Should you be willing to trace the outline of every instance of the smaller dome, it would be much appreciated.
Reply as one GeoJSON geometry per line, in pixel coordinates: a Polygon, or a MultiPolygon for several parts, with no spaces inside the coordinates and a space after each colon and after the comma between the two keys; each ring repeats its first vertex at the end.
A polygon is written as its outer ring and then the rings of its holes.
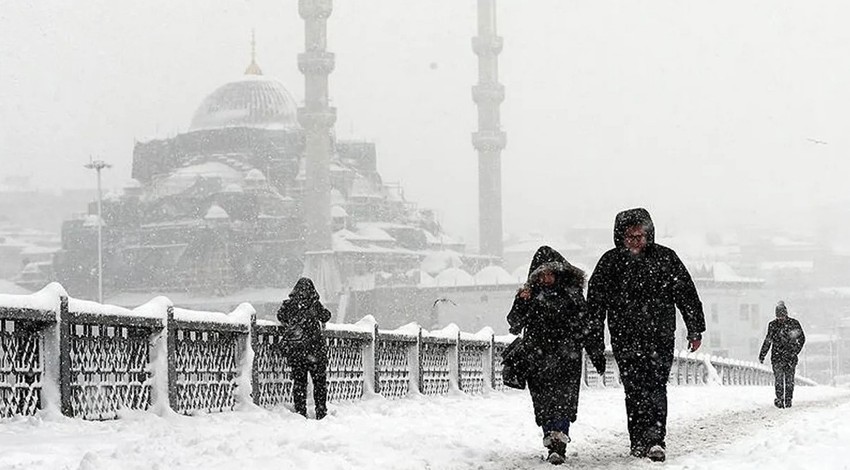
{"type": "Polygon", "coordinates": [[[474,278],[469,274],[461,269],[452,267],[454,268],[449,268],[439,273],[435,279],[436,285],[441,287],[462,286],[469,286],[475,284],[474,278]]]}
{"type": "Polygon", "coordinates": [[[516,279],[502,267],[493,265],[484,268],[475,274],[474,278],[477,285],[509,285],[518,283],[516,279]]]}
{"type": "Polygon", "coordinates": [[[266,181],[266,178],[260,170],[253,168],[246,174],[245,179],[246,181],[257,182],[262,182],[266,181]]]}
{"type": "Polygon", "coordinates": [[[214,220],[229,219],[228,213],[221,207],[215,204],[213,204],[209,209],[203,219],[210,220],[214,220]]]}

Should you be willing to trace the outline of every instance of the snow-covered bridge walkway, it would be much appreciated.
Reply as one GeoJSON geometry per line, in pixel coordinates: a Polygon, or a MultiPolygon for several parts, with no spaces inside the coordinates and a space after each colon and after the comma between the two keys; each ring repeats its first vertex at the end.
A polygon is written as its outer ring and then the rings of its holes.
{"type": "MultiPolygon", "coordinates": [[[[331,404],[331,415],[323,421],[305,420],[283,408],[270,411],[256,409],[189,417],[178,415],[161,417],[152,413],[132,412],[115,421],[95,422],[53,416],[21,417],[0,421],[0,469],[206,469],[500,469],[551,468],[542,458],[539,429],[534,426],[530,400],[526,391],[511,391],[480,397],[458,395],[390,400],[379,398],[331,404]]],[[[669,387],[668,460],[664,465],[629,458],[622,388],[582,390],[578,421],[573,427],[566,468],[609,468],[726,469],[850,468],[850,390],[825,387],[798,387],[794,408],[780,411],[772,406],[772,388],[759,386],[669,387]]]]}

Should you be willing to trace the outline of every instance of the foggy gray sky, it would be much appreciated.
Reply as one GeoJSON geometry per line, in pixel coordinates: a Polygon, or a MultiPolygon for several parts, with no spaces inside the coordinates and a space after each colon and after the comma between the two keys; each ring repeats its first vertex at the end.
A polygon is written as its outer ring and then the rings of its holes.
{"type": "MultiPolygon", "coordinates": [[[[509,144],[503,155],[504,220],[506,232],[557,231],[574,224],[610,227],[616,210],[638,205],[650,208],[659,226],[674,230],[727,225],[789,212],[792,225],[806,222],[811,207],[847,200],[850,100],[850,7],[843,1],[740,1],[684,2],[677,0],[614,2],[547,0],[502,0],[498,6],[499,33],[506,39],[499,69],[508,96],[500,109],[509,144]]],[[[29,2],[0,0],[0,161],[4,174],[32,174],[39,186],[77,187],[94,185],[94,175],[82,167],[90,153],[115,165],[105,175],[106,187],[119,187],[130,178],[133,142],[185,132],[197,105],[217,86],[239,77],[249,62],[250,30],[256,28],[258,62],[265,74],[281,79],[300,103],[303,99],[303,76],[297,71],[296,56],[303,48],[303,27],[295,0],[117,2],[110,0],[29,2]]],[[[469,138],[477,123],[470,88],[477,80],[477,62],[470,45],[475,28],[475,0],[337,0],[329,25],[329,50],[337,54],[337,68],[330,78],[332,100],[339,111],[338,135],[376,141],[384,180],[402,182],[408,198],[438,211],[448,230],[474,242],[477,216],[477,157],[469,138]]]]}

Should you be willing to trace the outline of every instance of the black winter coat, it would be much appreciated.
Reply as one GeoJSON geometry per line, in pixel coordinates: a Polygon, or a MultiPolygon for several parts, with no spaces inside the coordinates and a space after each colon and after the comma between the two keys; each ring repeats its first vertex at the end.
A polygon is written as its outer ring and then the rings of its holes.
{"type": "Polygon", "coordinates": [[[780,363],[796,364],[798,355],[802,349],[805,343],[805,336],[800,323],[795,319],[789,317],[784,320],[777,319],[769,322],[767,333],[759,355],[759,360],[763,361],[768,351],[772,346],[771,357],[771,362],[775,364],[780,363]]]}
{"type": "Polygon", "coordinates": [[[585,321],[586,305],[582,290],[584,283],[584,272],[571,265],[556,251],[544,245],[535,254],[529,270],[529,279],[526,285],[532,289],[530,299],[522,299],[518,293],[507,317],[511,333],[518,334],[523,331],[523,350],[527,355],[528,374],[527,379],[534,407],[536,421],[539,426],[561,419],[576,420],[581,373],[581,357],[583,322],[585,321]],[[555,273],[555,285],[545,287],[537,281],[539,274],[547,268],[555,273]]]}
{"type": "Polygon", "coordinates": [[[291,326],[296,335],[300,335],[300,340],[288,342],[289,361],[305,361],[316,362],[327,359],[327,347],[322,332],[324,324],[332,318],[329,310],[323,306],[319,299],[319,295],[312,282],[309,278],[300,278],[287,299],[282,302],[277,314],[278,321],[282,324],[291,326]]]}
{"type": "Polygon", "coordinates": [[[604,347],[603,323],[607,317],[612,346],[616,356],[626,356],[658,352],[672,355],[676,324],[675,314],[677,306],[681,312],[689,337],[696,337],[706,330],[702,305],[692,279],[685,266],[674,251],[654,242],[654,227],[648,212],[644,209],[634,209],[617,214],[615,221],[614,237],[615,247],[601,257],[589,281],[588,292],[589,316],[587,337],[588,351],[602,351],[604,347]],[[635,256],[625,247],[624,236],[627,228],[639,224],[645,225],[647,234],[647,245],[641,254],[635,256]]]}

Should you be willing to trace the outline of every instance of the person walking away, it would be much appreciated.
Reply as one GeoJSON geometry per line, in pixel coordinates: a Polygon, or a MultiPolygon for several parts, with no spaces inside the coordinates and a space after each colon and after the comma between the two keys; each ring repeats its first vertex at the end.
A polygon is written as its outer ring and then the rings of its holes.
{"type": "Polygon", "coordinates": [[[331,319],[331,312],[321,304],[319,296],[311,279],[303,277],[297,281],[288,298],[283,301],[277,313],[278,320],[294,337],[289,339],[287,359],[292,371],[294,410],[307,418],[306,395],[308,372],[312,379],[316,419],[323,419],[327,413],[327,377],[326,372],[328,361],[327,345],[322,333],[324,324],[331,319]]]}
{"type": "MultiPolygon", "coordinates": [[[[528,367],[526,378],[532,400],[536,424],[543,429],[543,444],[548,450],[548,462],[555,464],[565,463],[570,424],[576,420],[581,376],[581,356],[583,324],[586,314],[586,303],[583,293],[585,273],[571,264],[557,251],[547,246],[541,246],[534,255],[530,265],[527,281],[517,293],[507,318],[510,333],[517,335],[523,332],[522,349],[526,355],[525,362],[528,367]]],[[[601,358],[604,367],[604,359],[601,354],[596,358],[596,365],[601,358]]]]}
{"type": "Polygon", "coordinates": [[[788,316],[787,308],[784,302],[780,300],[775,308],[776,319],[769,322],[767,332],[759,356],[759,362],[763,363],[768,352],[772,347],[771,356],[771,363],[775,380],[775,398],[774,403],[777,408],[787,408],[792,406],[795,371],[798,360],[798,356],[805,343],[805,336],[799,321],[788,316]]]}
{"type": "Polygon", "coordinates": [[[588,288],[588,312],[587,351],[597,355],[604,350],[604,322],[607,318],[613,352],[624,388],[631,455],[662,462],[666,459],[667,383],[672,364],[675,344],[676,308],[680,311],[686,327],[690,352],[699,348],[705,327],[703,307],[690,274],[674,250],[656,243],[654,225],[648,211],[642,207],[618,212],[614,226],[614,247],[602,255],[591,276],[588,288]]]}

